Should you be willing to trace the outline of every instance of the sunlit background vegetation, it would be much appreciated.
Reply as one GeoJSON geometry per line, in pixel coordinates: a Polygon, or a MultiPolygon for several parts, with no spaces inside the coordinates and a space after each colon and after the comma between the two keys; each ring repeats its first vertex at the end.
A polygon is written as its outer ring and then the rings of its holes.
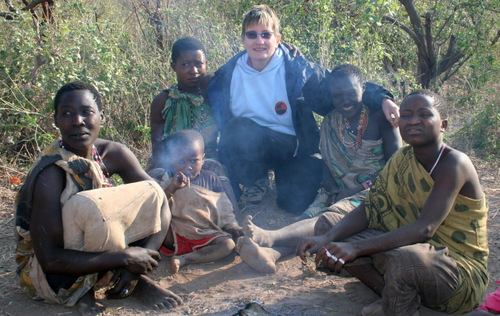
{"type": "Polygon", "coordinates": [[[169,63],[171,45],[183,36],[195,36],[206,45],[209,71],[214,71],[242,48],[240,37],[242,16],[252,5],[266,3],[276,11],[281,20],[283,40],[295,44],[308,59],[329,68],[342,63],[352,63],[362,68],[368,80],[385,86],[394,93],[398,102],[414,88],[425,87],[442,94],[448,102],[446,111],[451,127],[446,139],[455,147],[479,158],[498,163],[500,151],[500,48],[500,0],[473,0],[469,1],[447,0],[402,0],[396,1],[372,0],[232,1],[210,0],[75,0],[29,1],[5,0],[0,5],[0,139],[2,143],[0,158],[3,163],[23,168],[31,163],[41,148],[58,136],[52,117],[52,100],[58,88],[69,81],[80,80],[94,84],[102,94],[107,118],[102,133],[103,137],[126,143],[144,162],[150,151],[149,128],[149,105],[154,95],[176,82],[169,63]]]}

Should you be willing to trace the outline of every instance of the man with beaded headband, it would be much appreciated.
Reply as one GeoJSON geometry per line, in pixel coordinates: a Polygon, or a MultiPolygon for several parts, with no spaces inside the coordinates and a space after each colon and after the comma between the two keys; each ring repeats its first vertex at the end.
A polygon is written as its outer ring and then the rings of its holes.
{"type": "Polygon", "coordinates": [[[95,315],[103,312],[103,307],[95,301],[94,292],[99,284],[108,287],[106,294],[109,298],[123,298],[133,294],[150,308],[163,309],[174,307],[182,302],[178,296],[161,288],[146,276],[158,263],[160,256],[157,251],[165,238],[170,224],[171,215],[167,199],[161,187],[147,175],[132,152],[122,144],[98,138],[101,125],[104,119],[100,95],[92,85],[81,82],[73,82],[63,86],[57,93],[54,102],[54,119],[62,137],[44,150],[31,169],[16,199],[16,230],[19,244],[16,250],[17,271],[23,291],[34,299],[71,306],[78,304],[81,315],[95,315]],[[119,175],[126,184],[110,188],[110,178],[114,174],[119,175]]]}

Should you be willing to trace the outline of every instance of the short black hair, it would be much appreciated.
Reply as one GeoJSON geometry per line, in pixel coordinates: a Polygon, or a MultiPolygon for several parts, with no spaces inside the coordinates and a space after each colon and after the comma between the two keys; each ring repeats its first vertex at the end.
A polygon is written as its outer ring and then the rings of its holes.
{"type": "Polygon", "coordinates": [[[189,129],[187,130],[180,130],[173,133],[166,138],[166,151],[168,156],[176,149],[186,147],[192,144],[199,144],[204,152],[204,141],[202,135],[195,130],[189,129]]]}
{"type": "Polygon", "coordinates": [[[178,40],[174,43],[172,47],[171,60],[172,62],[176,62],[181,53],[185,51],[189,51],[193,50],[195,51],[200,50],[205,54],[206,54],[204,46],[198,39],[191,37],[185,37],[178,40]]]}
{"type": "Polygon", "coordinates": [[[102,103],[100,94],[95,87],[91,84],[79,81],[75,81],[66,84],[61,87],[57,92],[54,99],[54,110],[57,115],[57,112],[58,104],[63,93],[76,90],[88,90],[94,95],[94,99],[100,112],[102,109],[102,103]]]}
{"type": "Polygon", "coordinates": [[[415,95],[420,95],[427,96],[433,99],[435,101],[434,102],[433,106],[437,108],[446,106],[446,103],[444,99],[438,94],[429,90],[425,89],[416,89],[409,93],[404,99],[402,103],[404,103],[406,99],[410,96],[415,95]]]}
{"type": "Polygon", "coordinates": [[[331,82],[334,80],[340,79],[344,79],[351,76],[358,80],[362,86],[365,82],[364,76],[360,68],[351,64],[343,64],[334,68],[331,72],[331,82]]]}

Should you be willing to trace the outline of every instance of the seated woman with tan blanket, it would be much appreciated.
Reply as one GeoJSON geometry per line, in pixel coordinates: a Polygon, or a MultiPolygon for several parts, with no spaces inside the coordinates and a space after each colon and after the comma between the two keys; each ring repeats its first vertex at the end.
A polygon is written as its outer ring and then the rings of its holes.
{"type": "Polygon", "coordinates": [[[107,297],[112,298],[123,298],[133,294],[151,309],[167,309],[182,303],[181,299],[171,292],[161,288],[146,276],[158,263],[160,256],[157,250],[161,245],[168,231],[171,215],[166,197],[160,186],[147,175],[132,152],[122,144],[98,138],[104,114],[99,93],[92,85],[81,82],[73,82],[63,86],[57,93],[54,101],[55,123],[61,134],[61,139],[56,141],[43,151],[33,166],[16,199],[16,229],[18,240],[16,255],[21,288],[33,299],[72,306],[77,304],[81,315],[94,315],[103,313],[104,307],[95,301],[94,290],[101,286],[108,285],[107,297]],[[110,177],[114,174],[119,175],[126,184],[112,188],[110,177]]]}

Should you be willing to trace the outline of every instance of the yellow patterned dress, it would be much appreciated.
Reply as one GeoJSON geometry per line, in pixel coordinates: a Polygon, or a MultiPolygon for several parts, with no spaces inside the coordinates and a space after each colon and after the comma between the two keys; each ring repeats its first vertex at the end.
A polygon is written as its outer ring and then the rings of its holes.
{"type": "MultiPolygon", "coordinates": [[[[487,270],[488,247],[487,232],[487,213],[488,209],[484,194],[481,199],[471,199],[462,195],[458,195],[451,211],[428,243],[436,247],[447,247],[451,258],[455,260],[459,271],[459,284],[452,297],[439,306],[432,306],[432,308],[449,313],[463,313],[471,310],[482,300],[489,281],[487,270]]],[[[367,197],[366,202],[366,212],[370,227],[387,233],[415,221],[419,218],[423,206],[427,200],[432,190],[434,182],[430,175],[416,159],[412,147],[408,146],[397,151],[380,174],[367,197]]]]}

